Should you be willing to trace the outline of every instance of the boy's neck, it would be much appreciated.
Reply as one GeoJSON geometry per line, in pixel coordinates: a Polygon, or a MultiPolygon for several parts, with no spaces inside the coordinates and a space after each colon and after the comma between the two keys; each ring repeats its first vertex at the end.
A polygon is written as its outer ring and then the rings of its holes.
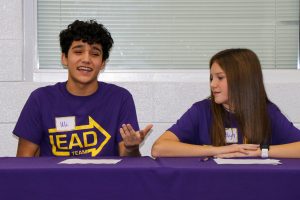
{"type": "Polygon", "coordinates": [[[96,81],[92,82],[88,84],[85,84],[73,82],[68,80],[66,86],[67,91],[73,95],[78,96],[87,96],[91,95],[97,91],[98,87],[98,82],[96,81]]]}

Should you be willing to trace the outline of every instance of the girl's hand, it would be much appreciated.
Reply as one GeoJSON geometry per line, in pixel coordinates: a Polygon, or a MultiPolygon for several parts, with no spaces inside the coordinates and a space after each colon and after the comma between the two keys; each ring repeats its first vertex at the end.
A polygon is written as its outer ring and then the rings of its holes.
{"type": "Polygon", "coordinates": [[[233,144],[231,145],[221,147],[222,149],[223,147],[222,152],[216,155],[215,156],[215,157],[219,158],[223,158],[242,157],[259,157],[261,154],[260,146],[256,144],[233,144]]]}

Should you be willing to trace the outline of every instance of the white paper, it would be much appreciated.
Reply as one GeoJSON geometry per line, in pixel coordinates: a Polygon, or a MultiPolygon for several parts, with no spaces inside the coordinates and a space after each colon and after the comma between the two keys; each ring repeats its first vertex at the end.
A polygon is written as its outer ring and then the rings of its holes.
{"type": "Polygon", "coordinates": [[[59,164],[116,164],[122,160],[120,159],[67,159],[63,161],[58,163],[59,164]]]}
{"type": "Polygon", "coordinates": [[[213,160],[218,164],[269,164],[274,165],[283,164],[279,161],[281,160],[271,159],[227,159],[217,158],[213,160]]]}

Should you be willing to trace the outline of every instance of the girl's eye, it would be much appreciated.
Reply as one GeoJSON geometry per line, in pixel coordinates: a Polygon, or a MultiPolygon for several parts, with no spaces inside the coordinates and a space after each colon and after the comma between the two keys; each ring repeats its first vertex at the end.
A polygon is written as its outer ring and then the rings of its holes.
{"type": "Polygon", "coordinates": [[[224,79],[224,77],[218,77],[219,81],[220,80],[224,79]]]}

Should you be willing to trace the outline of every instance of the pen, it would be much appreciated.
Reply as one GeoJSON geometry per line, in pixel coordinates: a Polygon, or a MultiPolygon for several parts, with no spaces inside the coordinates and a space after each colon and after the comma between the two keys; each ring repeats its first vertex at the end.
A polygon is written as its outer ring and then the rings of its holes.
{"type": "Polygon", "coordinates": [[[208,156],[209,157],[205,157],[200,160],[203,162],[205,162],[212,159],[212,157],[208,156]]]}

